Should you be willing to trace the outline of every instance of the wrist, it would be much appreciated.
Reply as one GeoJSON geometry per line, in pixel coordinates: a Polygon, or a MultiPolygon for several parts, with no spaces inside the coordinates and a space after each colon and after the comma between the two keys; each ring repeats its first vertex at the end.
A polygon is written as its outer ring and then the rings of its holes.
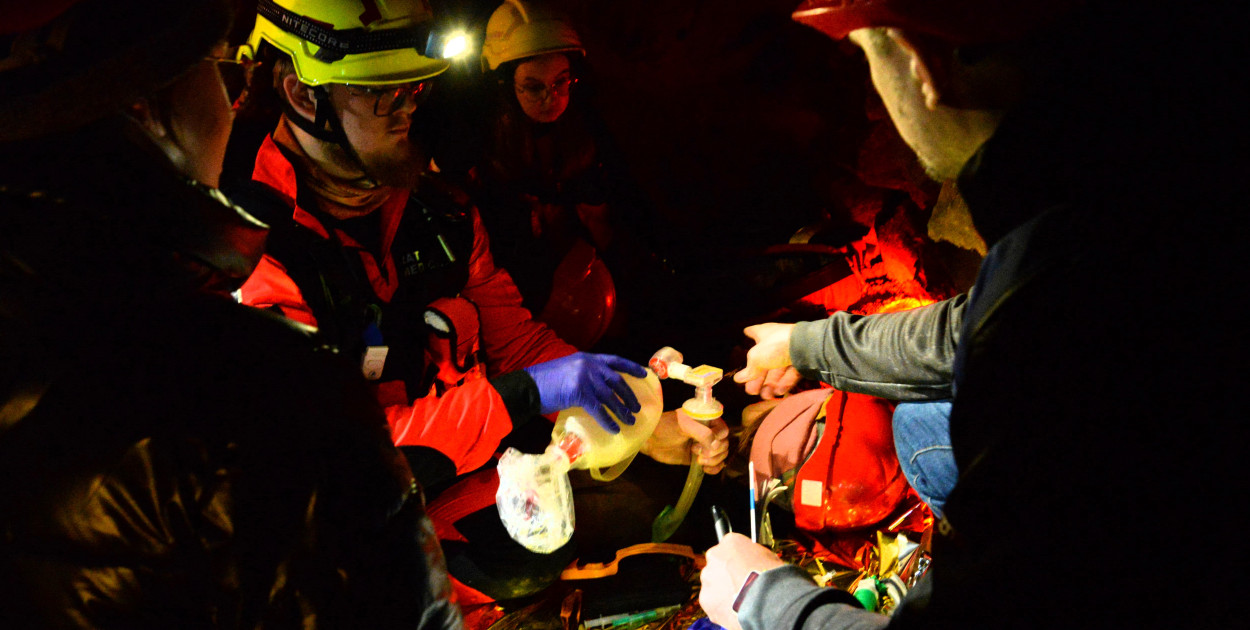
{"type": "Polygon", "coordinates": [[[541,395],[536,383],[528,369],[524,369],[489,378],[488,381],[499,395],[515,427],[522,425],[533,417],[541,414],[541,395]]]}
{"type": "Polygon", "coordinates": [[[786,357],[791,365],[801,373],[814,367],[820,365],[819,360],[824,347],[823,340],[823,333],[827,324],[823,322],[810,322],[800,322],[793,324],[788,332],[787,340],[786,357]],[[808,346],[813,343],[817,343],[820,347],[816,349],[808,346]]]}
{"type": "Polygon", "coordinates": [[[738,614],[743,603],[751,589],[761,574],[757,571],[753,570],[749,572],[739,588],[731,606],[733,613],[738,614]]]}

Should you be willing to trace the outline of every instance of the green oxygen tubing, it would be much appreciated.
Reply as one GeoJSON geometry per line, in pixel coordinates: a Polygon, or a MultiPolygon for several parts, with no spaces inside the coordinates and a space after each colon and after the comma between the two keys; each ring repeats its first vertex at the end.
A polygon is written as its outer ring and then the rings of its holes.
{"type": "MultiPolygon", "coordinates": [[[[682,363],[683,355],[672,347],[665,347],[655,353],[649,362],[649,367],[660,378],[673,378],[694,386],[696,395],[683,403],[682,410],[690,417],[706,424],[722,416],[723,405],[712,396],[712,387],[723,378],[723,370],[707,365],[692,368],[682,363]]],[[[676,506],[666,506],[652,523],[652,542],[662,542],[670,538],[684,520],[700,487],[704,472],[696,457],[692,459],[685,484],[676,506]]]]}

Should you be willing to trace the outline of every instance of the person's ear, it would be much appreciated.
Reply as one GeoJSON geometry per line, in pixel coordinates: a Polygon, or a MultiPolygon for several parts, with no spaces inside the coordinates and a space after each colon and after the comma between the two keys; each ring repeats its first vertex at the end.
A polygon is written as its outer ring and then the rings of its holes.
{"type": "Polygon", "coordinates": [[[945,57],[935,46],[928,45],[919,38],[908,34],[896,28],[886,28],[885,33],[906,57],[912,78],[919,83],[926,108],[930,110],[936,110],[939,104],[944,104],[944,97],[947,91],[948,68],[945,57]]]}
{"type": "Polygon", "coordinates": [[[174,132],[165,121],[168,117],[151,98],[142,97],[127,107],[125,113],[133,125],[130,130],[137,134],[141,134],[165,155],[175,167],[184,172],[188,157],[186,150],[180,145],[174,132]]]}
{"type": "Polygon", "coordinates": [[[311,88],[299,81],[298,76],[292,72],[284,75],[280,83],[281,88],[288,102],[293,110],[311,121],[316,119],[316,102],[313,96],[311,88]]]}
{"type": "Polygon", "coordinates": [[[165,126],[151,101],[147,98],[140,98],[127,108],[127,114],[154,138],[165,138],[169,135],[169,131],[165,126]]]}

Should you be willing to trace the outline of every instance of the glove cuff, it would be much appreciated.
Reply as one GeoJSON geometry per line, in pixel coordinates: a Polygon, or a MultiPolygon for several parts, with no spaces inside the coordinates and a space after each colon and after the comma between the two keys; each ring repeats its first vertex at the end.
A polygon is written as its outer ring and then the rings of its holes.
{"type": "Polygon", "coordinates": [[[525,369],[510,372],[496,377],[491,377],[489,381],[499,394],[512,421],[514,429],[526,423],[532,418],[541,414],[541,403],[539,391],[537,385],[531,376],[525,369]]]}

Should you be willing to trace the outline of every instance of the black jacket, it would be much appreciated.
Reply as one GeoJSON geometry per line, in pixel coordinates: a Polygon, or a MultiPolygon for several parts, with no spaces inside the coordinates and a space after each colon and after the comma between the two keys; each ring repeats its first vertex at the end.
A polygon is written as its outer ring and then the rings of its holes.
{"type": "Polygon", "coordinates": [[[422,498],[367,388],[307,333],[279,317],[243,306],[205,288],[228,289],[248,274],[258,255],[265,228],[135,152],[91,164],[58,155],[59,141],[32,147],[6,147],[7,156],[22,155],[24,163],[5,160],[0,191],[0,528],[0,627],[461,627],[435,536],[423,509],[422,498]]]}
{"type": "Polygon", "coordinates": [[[793,364],[805,376],[823,381],[842,391],[861,393],[899,401],[918,401],[950,398],[953,378],[953,362],[967,304],[967,294],[960,295],[923,307],[895,313],[860,315],[840,310],[824,320],[797,323],[790,336],[790,354],[793,364]]]}
{"type": "Polygon", "coordinates": [[[951,439],[960,475],[934,539],[929,580],[890,618],[869,615],[831,599],[788,570],[768,573],[743,604],[743,628],[920,628],[1033,627],[1218,628],[1245,625],[1238,596],[1248,588],[1246,572],[1231,559],[1247,556],[1240,499],[1248,491],[1244,462],[1247,337],[1244,310],[1245,199],[1240,183],[1250,169],[1245,72],[1228,70],[1246,57],[1243,8],[1196,5],[1181,11],[1135,3],[1097,2],[1033,49],[1047,62],[1037,70],[1040,88],[1011,111],[961,176],[960,186],[979,230],[992,245],[967,307],[957,349],[951,439]]]}

